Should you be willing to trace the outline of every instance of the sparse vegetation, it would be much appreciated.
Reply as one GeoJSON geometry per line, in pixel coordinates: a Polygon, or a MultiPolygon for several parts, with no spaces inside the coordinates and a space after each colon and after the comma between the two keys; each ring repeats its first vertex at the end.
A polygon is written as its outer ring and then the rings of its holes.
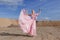
{"type": "Polygon", "coordinates": [[[53,27],[57,26],[60,26],[60,21],[37,21],[37,26],[55,26],[53,27]]]}

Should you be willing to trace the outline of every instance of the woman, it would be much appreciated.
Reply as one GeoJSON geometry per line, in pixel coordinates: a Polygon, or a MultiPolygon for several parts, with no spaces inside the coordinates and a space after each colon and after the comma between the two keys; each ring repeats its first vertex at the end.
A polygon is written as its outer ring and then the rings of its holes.
{"type": "Polygon", "coordinates": [[[36,18],[38,15],[39,14],[35,14],[34,10],[32,10],[32,14],[28,15],[27,13],[26,15],[26,10],[25,9],[21,10],[21,12],[19,18],[19,24],[23,32],[30,36],[36,36],[37,35],[36,32],[36,18]],[[31,17],[30,18],[30,16],[31,16],[31,17]]]}

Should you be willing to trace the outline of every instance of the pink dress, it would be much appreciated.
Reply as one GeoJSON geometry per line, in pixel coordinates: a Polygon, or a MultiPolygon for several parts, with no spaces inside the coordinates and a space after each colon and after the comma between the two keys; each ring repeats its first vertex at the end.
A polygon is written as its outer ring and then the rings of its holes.
{"type": "Polygon", "coordinates": [[[19,18],[19,24],[23,32],[29,34],[33,36],[36,36],[36,18],[37,14],[33,15],[32,14],[32,19],[30,16],[26,15],[26,11],[24,10],[25,9],[21,10],[19,18]]]}

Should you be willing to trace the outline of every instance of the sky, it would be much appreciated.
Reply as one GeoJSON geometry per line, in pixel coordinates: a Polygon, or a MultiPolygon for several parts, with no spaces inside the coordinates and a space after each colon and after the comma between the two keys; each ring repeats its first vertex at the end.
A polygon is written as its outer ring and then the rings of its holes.
{"type": "Polygon", "coordinates": [[[19,18],[20,12],[23,8],[27,9],[29,14],[31,14],[31,10],[34,9],[37,14],[40,8],[41,12],[38,17],[37,20],[60,20],[60,0],[0,0],[0,18],[4,18],[17,19],[19,18]]]}

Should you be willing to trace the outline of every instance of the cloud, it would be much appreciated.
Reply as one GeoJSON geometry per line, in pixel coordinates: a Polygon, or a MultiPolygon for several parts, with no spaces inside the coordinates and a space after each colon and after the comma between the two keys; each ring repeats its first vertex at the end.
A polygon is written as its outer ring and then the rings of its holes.
{"type": "Polygon", "coordinates": [[[14,5],[9,5],[11,6],[7,6],[6,8],[13,11],[16,11],[18,6],[14,5]]]}
{"type": "Polygon", "coordinates": [[[45,0],[39,0],[42,1],[47,1],[45,0]]]}
{"type": "Polygon", "coordinates": [[[36,1],[36,3],[31,3],[34,5],[30,5],[33,7],[30,8],[34,8],[43,7],[40,5],[44,5],[42,4],[48,1],[46,0],[38,0],[40,1],[36,1]]]}
{"type": "Polygon", "coordinates": [[[24,1],[25,0],[0,0],[0,5],[5,5],[5,7],[6,9],[15,11],[18,7],[19,6],[25,6],[24,1]]]}
{"type": "Polygon", "coordinates": [[[23,5],[24,4],[24,0],[0,0],[0,6],[1,4],[10,5],[23,5]]]}
{"type": "Polygon", "coordinates": [[[47,20],[50,18],[46,17],[44,18],[47,20]]]}

